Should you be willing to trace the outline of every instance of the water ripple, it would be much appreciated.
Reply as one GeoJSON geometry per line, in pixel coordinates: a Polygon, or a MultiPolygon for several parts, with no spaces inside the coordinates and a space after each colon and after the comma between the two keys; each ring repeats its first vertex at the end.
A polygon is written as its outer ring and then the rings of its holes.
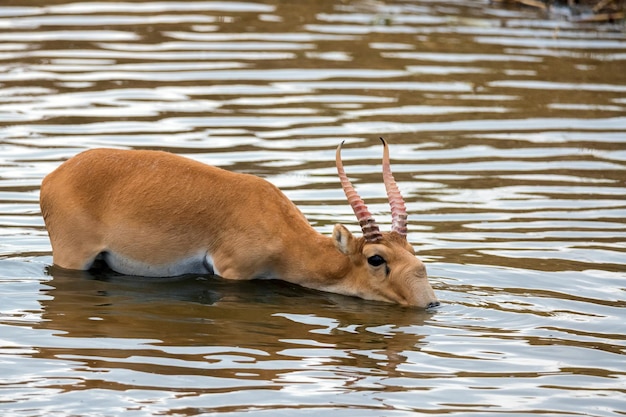
{"type": "Polygon", "coordinates": [[[533,10],[471,1],[355,2],[202,1],[76,2],[37,5],[19,0],[0,7],[0,363],[3,410],[8,415],[242,415],[253,411],[259,415],[403,416],[432,413],[451,415],[520,414],[615,416],[623,414],[626,287],[625,79],[624,29],[613,25],[589,26],[544,18],[533,10]],[[422,312],[310,290],[279,282],[229,282],[212,276],[151,280],[107,274],[95,277],[50,269],[51,250],[38,205],[40,180],[70,156],[92,147],[162,149],[239,172],[257,174],[282,188],[320,232],[328,235],[338,221],[361,233],[336,179],[334,151],[343,140],[346,170],[383,230],[390,228],[389,208],[381,177],[380,134],[390,142],[394,175],[405,197],[409,216],[409,239],[424,262],[442,306],[435,312],[422,312]]]}

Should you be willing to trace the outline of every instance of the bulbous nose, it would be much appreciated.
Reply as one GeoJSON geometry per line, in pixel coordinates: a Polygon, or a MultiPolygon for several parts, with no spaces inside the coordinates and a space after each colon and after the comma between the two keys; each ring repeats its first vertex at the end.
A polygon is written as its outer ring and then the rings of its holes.
{"type": "Polygon", "coordinates": [[[438,301],[434,301],[427,304],[426,309],[432,309],[440,306],[440,302],[438,301]]]}

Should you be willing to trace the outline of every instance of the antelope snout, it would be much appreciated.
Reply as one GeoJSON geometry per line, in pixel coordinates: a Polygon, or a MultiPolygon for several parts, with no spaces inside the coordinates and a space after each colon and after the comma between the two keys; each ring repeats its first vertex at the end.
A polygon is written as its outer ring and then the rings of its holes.
{"type": "Polygon", "coordinates": [[[432,287],[429,282],[427,277],[421,276],[415,280],[412,290],[412,296],[408,300],[410,305],[421,308],[427,309],[432,309],[440,306],[440,302],[438,300],[432,287]]]}

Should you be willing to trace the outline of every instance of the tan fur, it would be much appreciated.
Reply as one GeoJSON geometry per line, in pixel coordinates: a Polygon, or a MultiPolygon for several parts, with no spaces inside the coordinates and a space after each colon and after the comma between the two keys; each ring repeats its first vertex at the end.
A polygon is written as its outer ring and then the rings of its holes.
{"type": "Polygon", "coordinates": [[[311,288],[406,305],[425,307],[437,300],[428,282],[424,265],[415,257],[413,249],[406,239],[394,232],[384,233],[381,242],[371,243],[355,237],[343,226],[337,224],[330,238],[316,232],[295,205],[275,186],[256,176],[230,172],[166,152],[93,149],[82,153],[68,160],[43,180],[40,199],[42,211],[53,249],[53,261],[59,268],[88,270],[100,254],[113,254],[146,270],[138,275],[151,275],[151,269],[173,264],[179,273],[194,273],[205,253],[209,255],[214,270],[227,279],[277,278],[311,288]],[[375,255],[381,255],[387,262],[375,268],[366,259],[375,255]],[[188,271],[183,259],[193,259],[195,266],[188,271]]]}

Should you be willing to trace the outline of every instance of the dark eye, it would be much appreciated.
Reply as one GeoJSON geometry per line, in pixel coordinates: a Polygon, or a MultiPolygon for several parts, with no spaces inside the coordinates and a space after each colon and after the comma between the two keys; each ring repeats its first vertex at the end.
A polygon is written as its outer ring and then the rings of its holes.
{"type": "Polygon", "coordinates": [[[370,257],[367,260],[370,265],[376,267],[381,265],[386,262],[384,258],[378,255],[374,255],[370,257]]]}

